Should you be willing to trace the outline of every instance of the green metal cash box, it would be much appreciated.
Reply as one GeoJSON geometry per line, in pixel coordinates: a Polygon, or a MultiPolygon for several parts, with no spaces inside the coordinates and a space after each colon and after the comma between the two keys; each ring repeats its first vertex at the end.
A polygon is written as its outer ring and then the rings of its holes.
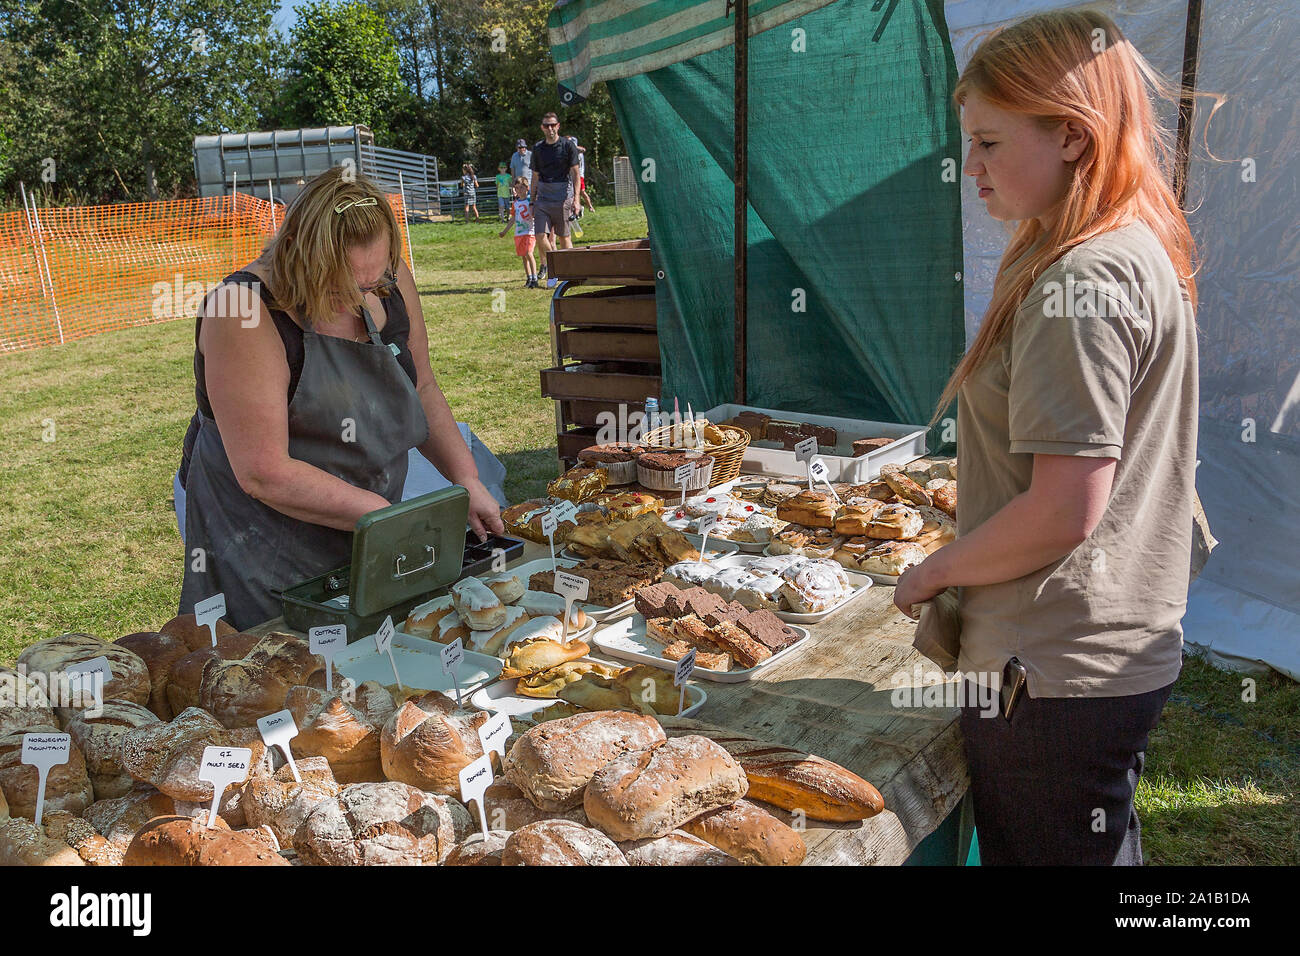
{"type": "Polygon", "coordinates": [[[354,529],[351,563],[283,590],[284,622],[291,628],[304,632],[317,625],[346,624],[348,643],[373,635],[388,615],[399,625],[414,607],[446,591],[447,587],[466,575],[490,570],[494,562],[511,561],[523,552],[524,543],[517,539],[492,536],[482,544],[466,529],[469,502],[467,489],[455,485],[363,515],[354,529]]]}

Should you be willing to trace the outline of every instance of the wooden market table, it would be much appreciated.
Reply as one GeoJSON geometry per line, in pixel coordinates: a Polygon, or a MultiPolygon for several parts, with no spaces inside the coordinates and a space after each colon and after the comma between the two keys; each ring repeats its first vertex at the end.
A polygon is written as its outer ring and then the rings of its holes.
{"type": "MultiPolygon", "coordinates": [[[[875,585],[848,607],[819,624],[809,626],[811,644],[747,682],[730,684],[699,680],[709,697],[697,720],[808,751],[840,764],[878,787],[887,808],[873,819],[853,824],[806,823],[807,864],[858,864],[897,865],[906,861],[920,842],[943,824],[962,799],[970,783],[954,708],[894,707],[891,701],[895,675],[906,675],[905,685],[916,685],[914,666],[933,671],[934,666],[910,646],[915,625],[892,605],[893,587],[875,585]]],[[[249,631],[260,634],[278,630],[296,634],[279,617],[249,631]]],[[[530,544],[516,564],[550,553],[545,548],[530,544]]]]}

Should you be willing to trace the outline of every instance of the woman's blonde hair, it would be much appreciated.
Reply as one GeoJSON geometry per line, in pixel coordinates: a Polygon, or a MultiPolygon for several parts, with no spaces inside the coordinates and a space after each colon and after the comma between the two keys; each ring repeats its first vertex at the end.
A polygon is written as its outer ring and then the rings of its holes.
{"type": "Polygon", "coordinates": [[[935,414],[935,422],[957,395],[961,386],[1010,332],[1015,313],[1042,272],[1075,246],[1101,234],[1140,220],[1156,234],[1195,305],[1195,248],[1188,225],[1171,186],[1172,155],[1167,132],[1156,122],[1151,93],[1172,98],[1172,91],[1106,15],[1092,10],[1051,12],[1033,16],[991,34],[979,46],[955,86],[954,99],[959,108],[973,92],[997,108],[1037,118],[1046,129],[1070,119],[1089,131],[1089,143],[1073,167],[1071,182],[1050,230],[1045,230],[1036,219],[1020,221],[1001,260],[990,303],[977,336],[946,384],[935,414]]]}
{"type": "MultiPolygon", "coordinates": [[[[389,275],[396,275],[402,246],[400,228],[386,196],[372,181],[350,169],[338,165],[322,173],[306,185],[286,211],[283,223],[264,250],[270,253],[271,289],[277,307],[302,317],[308,327],[332,318],[336,310],[351,308],[356,312],[362,304],[362,296],[346,255],[350,249],[384,238],[388,241],[389,275]]],[[[382,285],[374,291],[379,295],[387,295],[390,290],[382,285]]]]}

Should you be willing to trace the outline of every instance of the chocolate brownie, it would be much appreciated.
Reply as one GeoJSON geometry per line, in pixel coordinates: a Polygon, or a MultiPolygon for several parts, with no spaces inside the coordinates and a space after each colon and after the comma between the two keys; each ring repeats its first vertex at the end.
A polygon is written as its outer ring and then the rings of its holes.
{"type": "Polygon", "coordinates": [[[700,588],[701,594],[689,594],[685,601],[685,608],[687,612],[703,619],[706,614],[721,609],[727,602],[718,595],[700,588]]]}
{"type": "Polygon", "coordinates": [[[701,615],[701,619],[710,627],[714,627],[724,621],[735,623],[748,616],[752,612],[737,602],[733,601],[725,604],[720,608],[701,615]]]}
{"type": "Polygon", "coordinates": [[[800,635],[787,626],[772,612],[768,610],[753,611],[735,623],[750,636],[775,653],[795,643],[800,639],[800,635]]]}
{"type": "Polygon", "coordinates": [[[853,457],[860,457],[873,451],[882,448],[891,443],[894,439],[886,437],[879,438],[865,438],[854,441],[852,446],[853,452],[853,457]]]}
{"type": "Polygon", "coordinates": [[[691,613],[689,605],[692,598],[698,599],[702,596],[711,593],[699,586],[685,589],[679,589],[676,594],[669,596],[665,603],[665,612],[672,617],[679,618],[691,613]]]}
{"type": "Polygon", "coordinates": [[[670,595],[676,594],[679,589],[671,583],[662,582],[649,586],[640,588],[634,593],[633,598],[637,612],[648,619],[658,618],[666,616],[666,603],[670,595]]]}

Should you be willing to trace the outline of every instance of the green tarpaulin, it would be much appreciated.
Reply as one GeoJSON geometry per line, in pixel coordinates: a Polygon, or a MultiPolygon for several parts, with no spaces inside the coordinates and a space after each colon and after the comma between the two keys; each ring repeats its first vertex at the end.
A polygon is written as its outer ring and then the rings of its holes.
{"type": "MultiPolygon", "coordinates": [[[[950,99],[955,72],[940,0],[838,0],[750,37],[747,405],[906,423],[926,423],[945,379],[963,350],[961,228],[958,179],[961,154],[958,118],[950,99]]],[[[660,68],[608,82],[645,205],[657,267],[665,273],[656,290],[665,396],[702,409],[733,400],[734,280],[733,48],[728,43],[660,68]]],[[[600,57],[604,69],[618,69],[619,54],[611,40],[600,57]]],[[[681,15],[695,6],[720,12],[726,4],[684,2],[669,5],[681,15]]],[[[585,5],[580,2],[557,7],[551,18],[585,5]]],[[[565,60],[582,60],[582,52],[566,45],[565,60]]],[[[636,48],[627,47],[625,66],[635,58],[636,48]]]]}

